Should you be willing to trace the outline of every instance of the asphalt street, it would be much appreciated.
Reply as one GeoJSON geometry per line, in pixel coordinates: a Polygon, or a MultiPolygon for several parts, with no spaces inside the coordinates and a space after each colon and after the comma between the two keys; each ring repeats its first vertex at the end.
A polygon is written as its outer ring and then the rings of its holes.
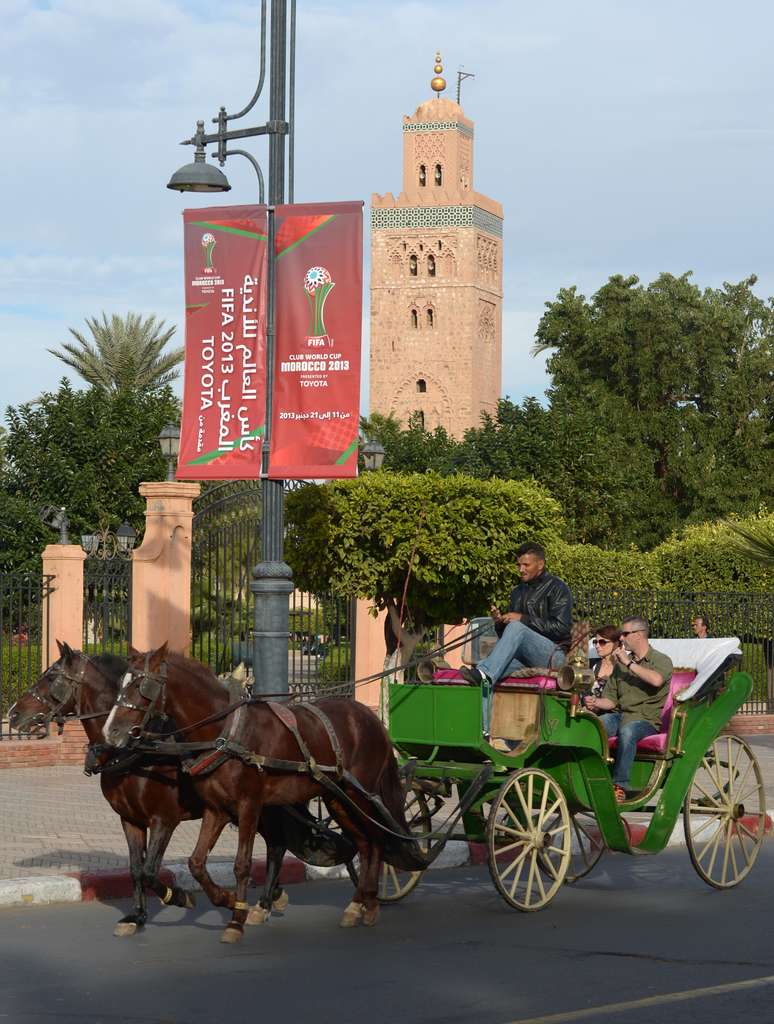
{"type": "Polygon", "coordinates": [[[289,911],[261,928],[250,928],[240,946],[226,946],[218,942],[226,916],[200,902],[197,911],[158,908],[144,933],[129,939],[115,939],[111,933],[124,905],[87,903],[3,910],[0,914],[0,1020],[23,1024],[209,1024],[275,1021],[351,1024],[562,1024],[566,1021],[669,1022],[712,1024],[742,1016],[747,1024],[773,1020],[774,955],[769,938],[774,896],[774,844],[766,843],[751,876],[733,892],[708,889],[693,871],[684,848],[651,857],[606,855],[592,874],[575,887],[564,887],[547,910],[527,915],[509,909],[495,893],[485,867],[431,872],[404,902],[384,909],[377,928],[341,930],[336,922],[352,891],[347,882],[319,882],[291,886],[289,911]]]}

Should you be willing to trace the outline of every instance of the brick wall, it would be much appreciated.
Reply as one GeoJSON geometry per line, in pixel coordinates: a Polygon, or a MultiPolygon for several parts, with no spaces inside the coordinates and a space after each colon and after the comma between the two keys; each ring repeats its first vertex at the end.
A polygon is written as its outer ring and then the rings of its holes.
{"type": "Polygon", "coordinates": [[[52,735],[43,740],[3,740],[0,744],[0,769],[13,768],[46,767],[61,765],[82,765],[84,758],[84,750],[87,740],[84,730],[80,722],[67,722],[62,736],[57,735],[55,727],[52,735]]]}

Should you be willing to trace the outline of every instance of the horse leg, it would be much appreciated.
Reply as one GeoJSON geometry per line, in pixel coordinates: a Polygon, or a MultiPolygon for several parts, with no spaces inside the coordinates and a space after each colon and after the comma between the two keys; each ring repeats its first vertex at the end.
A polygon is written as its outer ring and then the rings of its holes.
{"type": "Polygon", "coordinates": [[[192,908],[196,905],[193,894],[175,885],[169,887],[162,883],[158,877],[163,857],[173,833],[177,823],[169,824],[155,820],[150,827],[146,854],[143,869],[143,881],[145,886],[153,890],[165,905],[173,905],[184,908],[192,908]]]}
{"type": "Polygon", "coordinates": [[[232,917],[221,937],[221,942],[233,944],[242,940],[248,910],[247,895],[255,839],[260,811],[260,800],[246,798],[240,803],[238,822],[238,844],[236,857],[234,863],[234,872],[236,883],[236,891],[232,905],[232,917]]]}
{"type": "Polygon", "coordinates": [[[359,856],[359,864],[358,881],[353,898],[346,908],[339,922],[340,927],[348,928],[357,926],[363,918],[365,910],[366,869],[370,853],[370,844],[368,838],[359,826],[354,821],[345,807],[334,799],[326,804],[343,831],[352,839],[357,848],[359,856]]]}
{"type": "Polygon", "coordinates": [[[214,906],[233,907],[233,895],[228,891],[217,885],[208,873],[206,866],[208,856],[218,839],[223,829],[229,820],[229,816],[222,812],[206,807],[203,814],[200,830],[196,845],[188,861],[190,871],[214,906]]]}
{"type": "Polygon", "coordinates": [[[139,827],[122,818],[121,822],[128,846],[130,869],[133,885],[135,904],[134,912],[123,917],[114,928],[114,936],[123,937],[135,934],[137,930],[145,925],[147,917],[146,899],[143,884],[143,863],[146,846],[146,830],[139,827]]]}
{"type": "Polygon", "coordinates": [[[370,839],[367,865],[361,876],[361,883],[364,894],[364,911],[362,920],[364,925],[369,926],[375,925],[379,918],[380,908],[378,900],[378,886],[383,854],[382,844],[371,836],[370,839]]]}
{"type": "Polygon", "coordinates": [[[267,861],[265,881],[262,895],[254,907],[249,910],[246,924],[251,925],[259,925],[268,921],[273,911],[281,913],[285,910],[289,902],[287,894],[277,881],[286,850],[285,845],[276,845],[267,843],[267,861]]]}

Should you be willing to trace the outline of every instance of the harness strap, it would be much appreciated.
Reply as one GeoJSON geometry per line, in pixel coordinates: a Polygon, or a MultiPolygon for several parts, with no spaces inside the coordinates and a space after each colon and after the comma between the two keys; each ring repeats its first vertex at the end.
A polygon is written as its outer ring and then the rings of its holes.
{"type": "Polygon", "coordinates": [[[334,755],[336,763],[337,778],[341,778],[343,774],[343,760],[341,748],[338,737],[328,716],[314,703],[309,703],[303,706],[304,711],[312,713],[324,727],[331,745],[334,755]]]}
{"type": "Polygon", "coordinates": [[[292,734],[304,759],[304,764],[299,763],[299,771],[307,770],[319,781],[321,773],[319,768],[300,732],[295,714],[285,705],[267,701],[266,706],[292,734]]]}

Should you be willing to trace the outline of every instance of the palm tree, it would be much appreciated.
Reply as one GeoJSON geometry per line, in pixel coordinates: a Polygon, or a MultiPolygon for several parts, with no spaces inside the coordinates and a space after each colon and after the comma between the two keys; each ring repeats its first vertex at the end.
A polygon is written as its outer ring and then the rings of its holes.
{"type": "Polygon", "coordinates": [[[125,318],[114,313],[109,320],[103,311],[101,323],[97,318],[85,318],[92,337],[89,341],[79,330],[68,328],[76,341],[61,344],[61,350],[53,349],[48,350],[90,384],[110,392],[132,389],[153,390],[169,383],[180,375],[177,368],[184,358],[184,348],[177,348],[166,353],[161,352],[176,331],[175,326],[165,329],[165,321],[156,322],[155,314],[146,318],[130,312],[125,318]]]}
{"type": "Polygon", "coordinates": [[[737,522],[727,521],[727,524],[736,536],[733,539],[733,546],[742,555],[770,567],[774,568],[774,524],[770,521],[751,525],[747,524],[743,526],[737,522]]]}

